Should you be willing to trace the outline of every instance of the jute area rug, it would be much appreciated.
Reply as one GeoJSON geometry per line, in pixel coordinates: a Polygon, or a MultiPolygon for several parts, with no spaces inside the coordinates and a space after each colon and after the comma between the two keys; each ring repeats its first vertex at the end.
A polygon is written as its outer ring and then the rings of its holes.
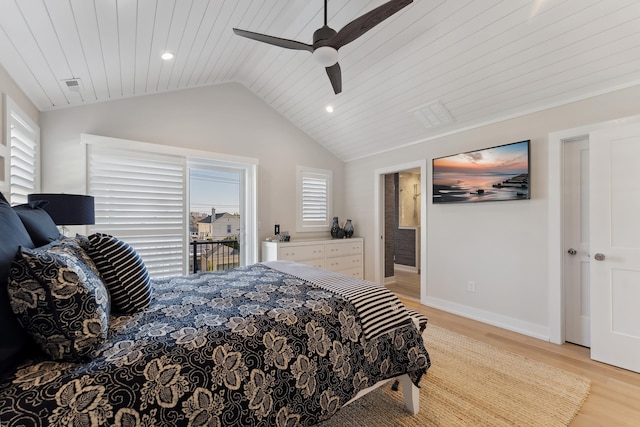
{"type": "Polygon", "coordinates": [[[591,383],[588,379],[560,369],[509,352],[430,324],[424,332],[426,346],[431,358],[432,366],[421,381],[420,398],[420,412],[414,417],[405,409],[401,392],[392,391],[389,385],[381,387],[341,410],[321,427],[434,426],[525,426],[540,427],[569,425],[588,396],[591,383]]]}

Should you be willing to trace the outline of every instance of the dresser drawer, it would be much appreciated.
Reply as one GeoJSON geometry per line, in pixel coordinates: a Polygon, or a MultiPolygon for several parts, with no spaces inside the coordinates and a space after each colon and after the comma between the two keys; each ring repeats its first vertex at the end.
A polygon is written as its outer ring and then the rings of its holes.
{"type": "Polygon", "coordinates": [[[298,246],[283,246],[279,248],[278,255],[278,259],[296,261],[300,261],[321,259],[325,258],[325,245],[300,245],[298,246]]]}
{"type": "Polygon", "coordinates": [[[314,267],[321,268],[325,268],[325,260],[323,259],[315,259],[313,260],[304,260],[298,261],[296,262],[314,267]]]}
{"type": "Polygon", "coordinates": [[[341,257],[351,255],[362,255],[362,240],[352,241],[348,240],[350,239],[346,239],[339,242],[332,242],[326,244],[326,258],[341,257]]]}
{"type": "Polygon", "coordinates": [[[352,268],[345,270],[340,270],[339,273],[349,276],[351,276],[359,279],[363,279],[362,267],[355,267],[357,268],[352,268]]]}
{"type": "Polygon", "coordinates": [[[353,255],[349,256],[334,258],[326,258],[325,268],[331,270],[335,271],[339,271],[354,268],[361,268],[362,264],[362,255],[353,255]]]}
{"type": "Polygon", "coordinates": [[[284,242],[274,241],[266,241],[262,243],[262,262],[270,261],[283,260],[293,261],[316,267],[334,271],[358,278],[364,278],[364,251],[362,238],[354,238],[350,239],[332,239],[284,242]]]}

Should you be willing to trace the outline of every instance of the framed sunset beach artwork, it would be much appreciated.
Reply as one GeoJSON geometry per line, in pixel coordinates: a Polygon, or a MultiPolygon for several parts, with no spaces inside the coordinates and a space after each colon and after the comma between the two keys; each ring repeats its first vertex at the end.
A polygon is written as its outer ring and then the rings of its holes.
{"type": "Polygon", "coordinates": [[[433,159],[433,203],[479,202],[488,201],[521,200],[530,198],[529,177],[529,150],[530,140],[517,142],[433,159]]]}

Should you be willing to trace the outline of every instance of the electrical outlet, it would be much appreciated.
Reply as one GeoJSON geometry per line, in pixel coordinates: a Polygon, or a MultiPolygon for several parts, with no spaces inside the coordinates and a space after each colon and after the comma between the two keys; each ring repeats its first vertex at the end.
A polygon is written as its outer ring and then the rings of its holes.
{"type": "Polygon", "coordinates": [[[468,292],[475,292],[476,290],[476,283],[473,281],[469,281],[467,284],[467,288],[468,292]]]}

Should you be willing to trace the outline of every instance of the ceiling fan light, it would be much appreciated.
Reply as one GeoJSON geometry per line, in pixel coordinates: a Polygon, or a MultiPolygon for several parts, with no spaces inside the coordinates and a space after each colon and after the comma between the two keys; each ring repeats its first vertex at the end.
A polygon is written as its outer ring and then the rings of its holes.
{"type": "Polygon", "coordinates": [[[314,59],[320,64],[324,67],[330,67],[338,62],[338,51],[332,47],[328,46],[322,46],[314,50],[313,55],[314,59]]]}

